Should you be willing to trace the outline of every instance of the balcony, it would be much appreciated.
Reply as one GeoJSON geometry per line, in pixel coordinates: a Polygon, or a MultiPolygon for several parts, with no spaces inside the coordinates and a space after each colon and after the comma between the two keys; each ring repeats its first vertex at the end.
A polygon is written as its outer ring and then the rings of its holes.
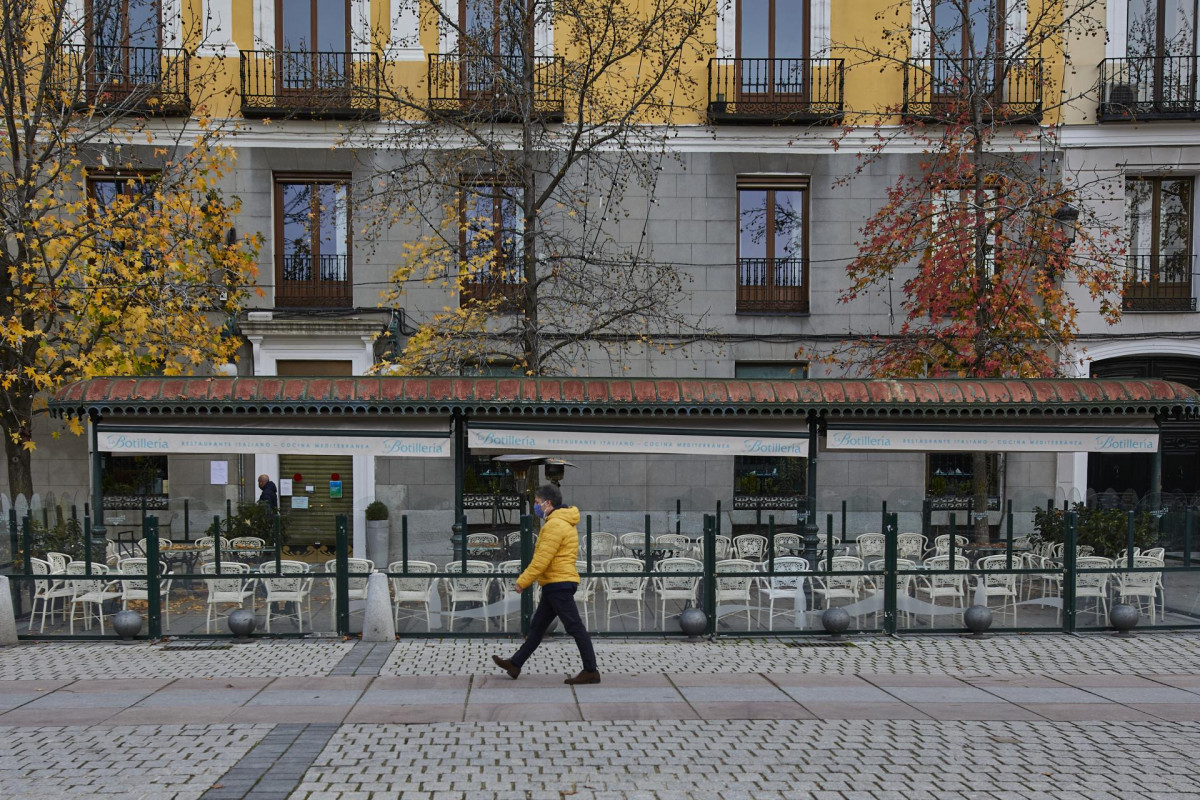
{"type": "Polygon", "coordinates": [[[806,268],[803,259],[741,258],[738,263],[738,277],[736,307],[737,313],[806,313],[809,309],[806,268]]]}
{"type": "Polygon", "coordinates": [[[1101,122],[1167,119],[1200,119],[1200,99],[1197,95],[1197,75],[1198,59],[1193,56],[1105,59],[1100,66],[1100,99],[1098,118],[1101,122]]]}
{"type": "Polygon", "coordinates": [[[497,310],[505,312],[514,312],[520,309],[524,291],[524,283],[518,278],[507,279],[486,275],[469,278],[462,283],[460,294],[460,305],[465,306],[474,302],[484,303],[499,299],[497,310]]]}
{"type": "Polygon", "coordinates": [[[562,122],[564,115],[564,59],[552,56],[527,58],[491,54],[468,56],[457,54],[430,54],[428,67],[429,113],[432,118],[456,117],[491,122],[519,122],[527,119],[548,122],[562,122]],[[526,66],[533,67],[527,75],[526,66]]]}
{"type": "Polygon", "coordinates": [[[243,115],[247,117],[295,117],[311,119],[377,119],[380,115],[380,62],[377,54],[364,52],[240,51],[240,79],[243,115]]]}
{"type": "Polygon", "coordinates": [[[1195,265],[1195,257],[1181,254],[1167,256],[1153,255],[1129,256],[1122,306],[1125,311],[1138,312],[1181,312],[1196,311],[1197,306],[1192,287],[1192,275],[1195,265]]]}
{"type": "Polygon", "coordinates": [[[984,123],[1039,123],[1042,116],[1043,71],[1041,58],[1016,60],[967,58],[960,59],[942,58],[907,62],[905,67],[903,116],[909,119],[937,123],[969,122],[977,99],[984,123]]]}
{"type": "Polygon", "coordinates": [[[281,260],[275,295],[275,307],[280,308],[343,308],[352,306],[352,287],[349,256],[343,255],[323,255],[315,257],[307,253],[283,256],[281,260]]]}
{"type": "Polygon", "coordinates": [[[185,50],[173,48],[78,45],[65,45],[55,69],[57,87],[69,107],[81,111],[93,108],[106,112],[167,116],[187,115],[190,111],[189,82],[189,55],[185,50]]]}
{"type": "Polygon", "coordinates": [[[708,114],[710,122],[727,124],[748,123],[793,123],[840,122],[843,113],[844,65],[843,59],[755,58],[714,58],[708,62],[708,114]]]}

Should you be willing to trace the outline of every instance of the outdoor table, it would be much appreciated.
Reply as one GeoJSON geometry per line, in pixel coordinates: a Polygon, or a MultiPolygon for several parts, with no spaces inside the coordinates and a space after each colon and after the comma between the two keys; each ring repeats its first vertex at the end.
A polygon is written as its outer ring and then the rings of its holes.
{"type": "MultiPolygon", "coordinates": [[[[649,566],[651,570],[657,562],[663,559],[676,557],[681,548],[671,545],[652,545],[649,560],[649,566]]],[[[640,547],[628,547],[631,553],[634,557],[645,561],[645,546],[640,547]]]]}
{"type": "Polygon", "coordinates": [[[494,561],[502,560],[501,556],[505,554],[505,545],[502,543],[475,543],[467,546],[467,554],[468,558],[479,559],[494,561]]]}

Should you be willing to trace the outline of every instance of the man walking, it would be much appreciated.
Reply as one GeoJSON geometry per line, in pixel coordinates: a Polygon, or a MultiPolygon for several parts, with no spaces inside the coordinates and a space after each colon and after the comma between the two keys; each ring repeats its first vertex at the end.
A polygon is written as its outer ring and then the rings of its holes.
{"type": "Polygon", "coordinates": [[[257,483],[261,491],[258,503],[266,505],[273,511],[277,513],[279,504],[278,493],[275,483],[271,481],[265,473],[258,476],[257,483]]]}
{"type": "Polygon", "coordinates": [[[533,616],[527,638],[510,660],[493,655],[493,661],[516,680],[519,676],[523,665],[541,642],[547,630],[556,617],[560,618],[567,633],[574,637],[583,663],[583,670],[574,677],[564,680],[566,684],[595,684],[601,681],[591,640],[581,619],[574,598],[580,579],[577,569],[579,509],[574,507],[563,508],[561,492],[557,486],[547,484],[535,489],[533,512],[540,518],[545,518],[531,563],[517,579],[516,590],[518,594],[531,586],[535,580],[541,585],[541,599],[533,616]]]}

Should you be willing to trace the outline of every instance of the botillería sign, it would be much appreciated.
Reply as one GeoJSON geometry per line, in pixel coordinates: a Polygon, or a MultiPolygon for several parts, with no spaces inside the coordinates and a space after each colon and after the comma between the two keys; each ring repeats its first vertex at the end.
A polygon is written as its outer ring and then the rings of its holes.
{"type": "Polygon", "coordinates": [[[287,434],[242,433],[233,430],[208,434],[161,432],[98,432],[98,449],[103,452],[124,453],[237,453],[355,455],[435,458],[450,457],[451,450],[449,437],[399,437],[358,435],[310,436],[287,434]]]}
{"type": "Polygon", "coordinates": [[[1064,431],[924,431],[864,429],[829,430],[826,439],[826,448],[832,450],[910,451],[925,452],[954,451],[1026,452],[1157,452],[1160,434],[1142,430],[1105,432],[1064,431]]]}
{"type": "Polygon", "coordinates": [[[767,437],[744,434],[718,436],[651,432],[643,433],[553,430],[490,429],[468,429],[468,447],[474,450],[530,451],[560,453],[632,453],[694,455],[761,455],[807,457],[807,438],[802,436],[788,437],[777,436],[767,437]]]}

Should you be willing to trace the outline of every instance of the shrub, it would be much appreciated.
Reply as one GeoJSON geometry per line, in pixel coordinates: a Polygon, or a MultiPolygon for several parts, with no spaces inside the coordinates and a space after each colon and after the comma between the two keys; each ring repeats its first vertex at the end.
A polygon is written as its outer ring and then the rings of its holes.
{"type": "MultiPolygon", "coordinates": [[[[1075,503],[1070,510],[1078,515],[1077,532],[1077,545],[1092,546],[1096,555],[1111,558],[1128,546],[1128,512],[1118,509],[1104,509],[1089,507],[1081,503],[1075,503]]],[[[1065,533],[1064,512],[1060,509],[1035,508],[1034,524],[1037,532],[1031,539],[1035,544],[1043,542],[1060,543],[1064,541],[1065,533]]],[[[1134,514],[1134,547],[1145,549],[1158,545],[1159,537],[1157,519],[1144,510],[1134,514]]]]}
{"type": "Polygon", "coordinates": [[[389,509],[383,502],[376,500],[369,503],[365,510],[366,520],[371,521],[387,520],[389,517],[389,509]]]}

